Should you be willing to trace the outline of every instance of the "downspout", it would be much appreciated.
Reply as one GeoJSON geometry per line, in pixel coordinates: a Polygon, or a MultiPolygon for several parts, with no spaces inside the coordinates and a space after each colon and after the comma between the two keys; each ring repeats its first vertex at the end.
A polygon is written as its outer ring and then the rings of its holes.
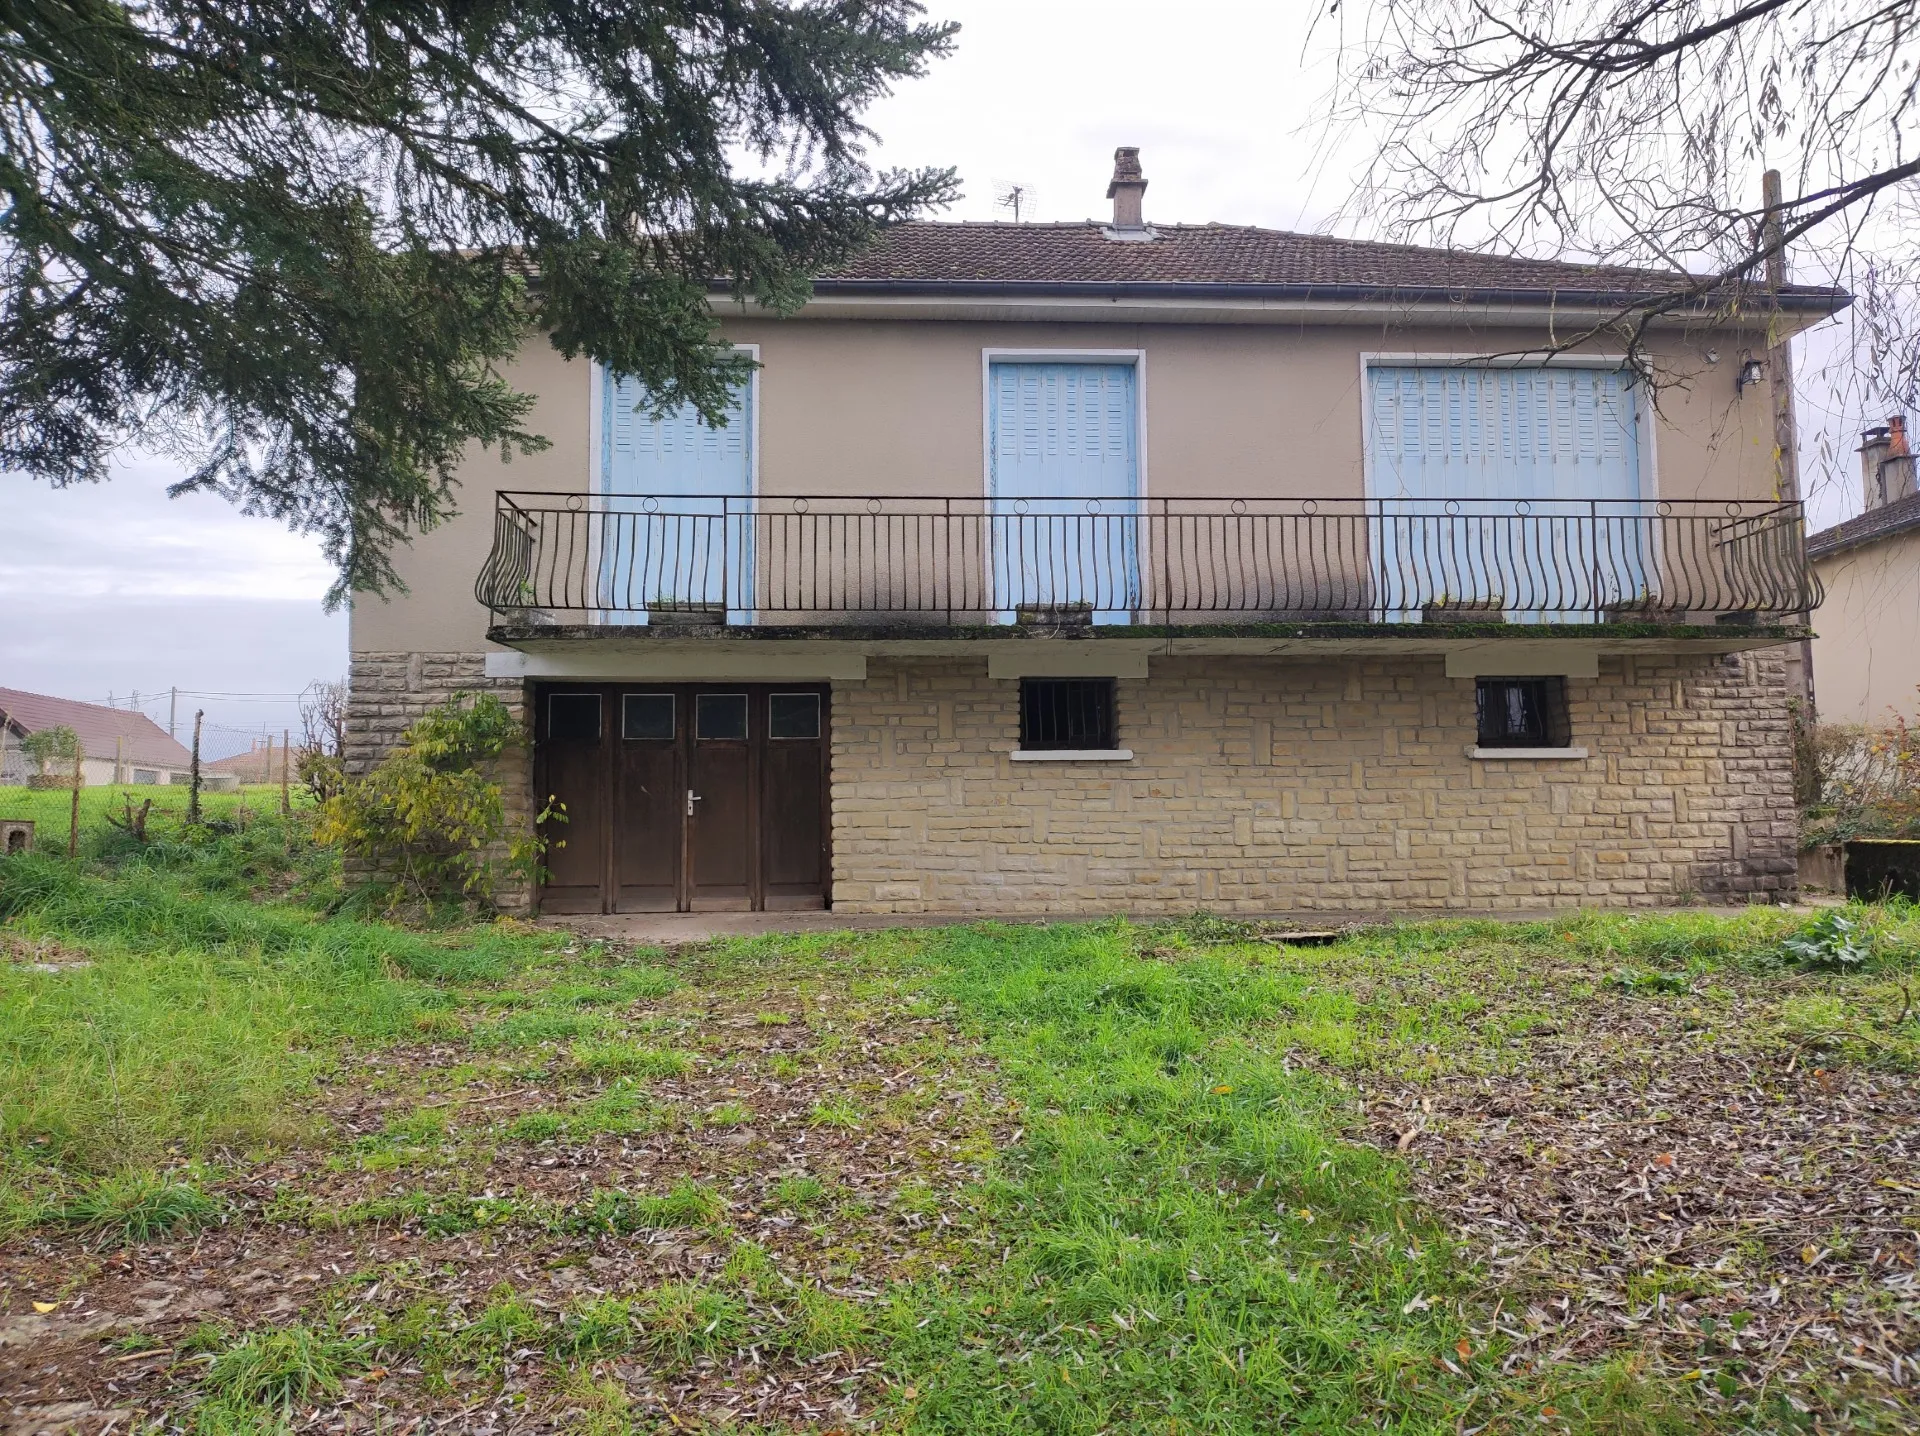
{"type": "MultiPolygon", "coordinates": [[[[1781,291],[1786,282],[1783,231],[1783,197],[1780,171],[1771,168],[1764,173],[1762,242],[1766,252],[1766,282],[1770,305],[1768,361],[1768,379],[1772,403],[1777,499],[1801,503],[1798,467],[1797,428],[1790,335],[1781,321],[1781,291]]],[[[1798,689],[1804,722],[1812,726],[1817,720],[1813,655],[1810,637],[1798,643],[1797,676],[1789,672],[1789,690],[1798,689]]],[[[1810,612],[1795,615],[1802,627],[1810,627],[1810,612]]],[[[1804,544],[1805,509],[1801,508],[1804,544]]]]}

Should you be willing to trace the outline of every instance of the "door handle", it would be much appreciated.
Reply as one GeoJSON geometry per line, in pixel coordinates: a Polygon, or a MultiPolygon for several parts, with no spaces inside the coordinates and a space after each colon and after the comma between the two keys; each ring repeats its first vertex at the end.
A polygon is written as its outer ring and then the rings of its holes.
{"type": "Polygon", "coordinates": [[[694,816],[694,804],[702,800],[701,796],[689,789],[686,798],[686,816],[690,818],[694,816]]]}

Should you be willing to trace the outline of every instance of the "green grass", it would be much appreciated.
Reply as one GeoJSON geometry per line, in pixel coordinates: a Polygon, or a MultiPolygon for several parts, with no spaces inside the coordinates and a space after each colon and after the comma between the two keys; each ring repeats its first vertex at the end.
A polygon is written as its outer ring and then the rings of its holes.
{"type": "Polygon", "coordinates": [[[553,941],[488,928],[455,934],[429,934],[228,895],[225,882],[198,883],[193,861],[182,872],[139,861],[105,872],[76,869],[59,860],[35,855],[0,862],[0,935],[31,949],[50,944],[86,959],[47,973],[18,963],[0,963],[0,1222],[16,1221],[78,1180],[154,1169],[186,1159],[227,1159],[260,1144],[286,1140],[305,1130],[297,1099],[349,1044],[384,1044],[429,1030],[466,984],[503,981],[553,947],[553,941]]]}
{"type": "MultiPolygon", "coordinates": [[[[147,798],[154,799],[149,824],[156,829],[173,820],[184,819],[188,798],[186,786],[125,784],[91,786],[81,789],[82,844],[101,844],[110,838],[105,816],[124,817],[124,798],[131,796],[136,812],[147,798]]],[[[0,788],[0,817],[35,821],[37,843],[43,851],[65,851],[71,804],[71,789],[0,788]]],[[[202,792],[203,818],[230,822],[242,806],[259,815],[278,814],[279,787],[275,785],[247,785],[237,792],[202,792]]],[[[310,808],[312,799],[297,782],[289,790],[294,808],[310,808]]]]}
{"type": "MultiPolygon", "coordinates": [[[[271,1429],[279,1411],[322,1401],[365,1365],[412,1363],[448,1391],[532,1352],[618,1430],[619,1391],[594,1385],[615,1358],[672,1374],[749,1349],[774,1362],[854,1352],[886,1373],[877,1426],[909,1433],[1154,1433],[1564,1431],[1650,1436],[1738,1429],[1746,1418],[1689,1383],[1616,1360],[1535,1362],[1492,1324],[1493,1284],[1412,1199],[1397,1155],[1354,1142],[1353,1076],[1445,1082],[1511,1068],[1523,1038],[1582,997],[1562,972],[1572,962],[1610,1002],[1716,1006],[1727,980],[1781,981],[1780,999],[1729,1041],[1822,1054],[1892,1072],[1920,1072],[1920,1022],[1898,1015],[1920,959],[1920,922],[1909,905],[1860,910],[1861,961],[1811,972],[1790,947],[1808,920],[1776,911],[1387,925],[1323,948],[1281,947],[1234,923],[997,925],[762,938],[710,945],[676,973],[507,925],[418,932],[278,900],[254,901],[248,866],[296,843],[238,829],[164,852],[104,857],[78,869],[45,857],[0,863],[0,939],[83,953],[89,965],[47,973],[0,965],[0,1156],[7,1220],[107,1241],[184,1241],[214,1222],[288,1223],[296,1235],[369,1229],[433,1240],[615,1242],[665,1230],[711,1254],[706,1276],[544,1306],[503,1287],[482,1308],[439,1301],[423,1264],[402,1310],[338,1320],[323,1303],[281,1329],[203,1334],[192,1386],[197,1430],[271,1429]],[[306,1093],[351,1048],[416,1041],[453,1049],[463,1067],[549,1088],[533,1110],[472,1120],[414,1095],[342,1158],[376,1171],[471,1141],[533,1143],[674,1128],[733,1144],[789,1139],[728,1093],[691,1001],[723,998],[771,1038],[809,982],[954,1024],[927,1032],[929,1054],[966,1043],[1003,1119],[974,1185],[936,1189],[903,1170],[890,1197],[793,1172],[770,1187],[768,1205],[797,1233],[873,1219],[945,1244],[942,1268],[866,1292],[790,1274],[791,1256],[757,1244],[722,1178],[649,1171],[645,1192],[584,1184],[562,1198],[494,1187],[460,1167],[333,1208],[293,1191],[248,1214],[221,1197],[220,1176],[275,1141],[328,1139],[306,1125],[306,1093]],[[665,1079],[716,1086],[667,1110],[645,1088],[665,1079]]],[[[810,1151],[871,1142],[952,1097],[953,1075],[872,1103],[828,1090],[792,1113],[810,1151]]],[[[809,1065],[828,1070],[857,1040],[808,1007],[809,1065]]],[[[792,1080],[806,1069],[778,1054],[747,1059],[792,1080]]]]}

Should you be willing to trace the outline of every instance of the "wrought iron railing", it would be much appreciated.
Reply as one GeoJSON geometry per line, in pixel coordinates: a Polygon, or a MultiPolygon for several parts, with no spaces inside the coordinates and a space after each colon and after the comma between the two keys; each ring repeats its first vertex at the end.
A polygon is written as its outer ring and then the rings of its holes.
{"type": "Polygon", "coordinates": [[[1701,501],[1160,498],[989,499],[838,496],[571,495],[500,493],[492,551],[475,585],[478,601],[509,620],[528,623],[1179,622],[1637,621],[1674,623],[1807,613],[1822,596],[1805,556],[1800,505],[1701,501]]]}

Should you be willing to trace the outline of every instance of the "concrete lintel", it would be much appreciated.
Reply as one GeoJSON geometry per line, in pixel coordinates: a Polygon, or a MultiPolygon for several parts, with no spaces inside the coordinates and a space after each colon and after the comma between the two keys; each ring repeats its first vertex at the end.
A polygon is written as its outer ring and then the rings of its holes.
{"type": "Polygon", "coordinates": [[[1568,642],[1529,642],[1522,639],[1492,642],[1446,651],[1445,670],[1448,678],[1560,676],[1578,678],[1596,678],[1598,673],[1598,649],[1591,645],[1568,642]]]}
{"type": "Polygon", "coordinates": [[[620,652],[585,645],[559,652],[532,653],[516,651],[490,652],[486,655],[486,675],[491,678],[762,682],[769,681],[864,681],[867,675],[867,655],[843,650],[811,650],[797,643],[789,648],[665,648],[620,652]]]}
{"type": "Polygon", "coordinates": [[[987,654],[989,679],[1016,679],[1028,677],[1103,677],[1141,679],[1148,677],[1148,656],[1156,644],[1107,640],[1095,643],[1077,642],[1050,644],[1023,642],[991,647],[987,654]]]}

